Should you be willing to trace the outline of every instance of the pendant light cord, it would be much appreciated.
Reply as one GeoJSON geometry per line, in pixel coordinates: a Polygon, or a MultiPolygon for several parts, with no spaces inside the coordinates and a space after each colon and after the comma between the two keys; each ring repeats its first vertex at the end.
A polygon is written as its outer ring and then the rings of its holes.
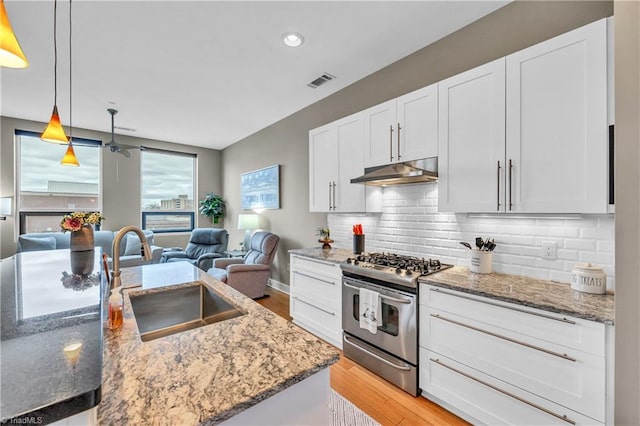
{"type": "Polygon", "coordinates": [[[69,99],[69,144],[72,144],[72,133],[73,129],[72,122],[72,0],[69,0],[69,92],[70,90],[69,99]]]}
{"type": "Polygon", "coordinates": [[[53,36],[54,44],[54,106],[57,105],[57,0],[54,0],[54,32],[53,36]]]}

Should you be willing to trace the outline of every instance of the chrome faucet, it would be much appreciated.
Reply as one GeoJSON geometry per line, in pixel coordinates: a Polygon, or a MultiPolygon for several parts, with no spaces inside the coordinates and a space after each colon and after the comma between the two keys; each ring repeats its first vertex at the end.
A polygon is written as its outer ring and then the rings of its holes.
{"type": "Polygon", "coordinates": [[[122,228],[115,237],[112,246],[112,257],[113,261],[112,280],[112,289],[121,286],[120,271],[120,244],[123,237],[129,232],[135,232],[138,236],[140,238],[142,255],[145,260],[152,260],[152,253],[150,247],[144,234],[140,228],[133,226],[127,226],[122,228]]]}

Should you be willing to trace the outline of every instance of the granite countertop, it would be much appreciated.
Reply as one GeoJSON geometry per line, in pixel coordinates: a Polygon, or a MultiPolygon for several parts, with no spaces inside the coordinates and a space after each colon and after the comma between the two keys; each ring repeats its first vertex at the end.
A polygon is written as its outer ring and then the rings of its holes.
{"type": "Polygon", "coordinates": [[[295,249],[289,250],[289,253],[293,255],[298,255],[316,259],[334,263],[341,263],[345,261],[350,257],[355,257],[351,250],[335,248],[324,250],[319,247],[315,248],[311,248],[295,249]]]}
{"type": "Polygon", "coordinates": [[[599,295],[583,293],[573,290],[569,284],[555,282],[499,273],[479,274],[470,272],[468,268],[457,266],[437,273],[420,278],[420,282],[432,285],[531,307],[584,319],[614,325],[614,297],[610,295],[599,295]]]}
{"type": "Polygon", "coordinates": [[[142,282],[142,287],[125,289],[124,327],[114,332],[105,329],[102,401],[98,408],[98,422],[103,425],[140,424],[174,424],[187,425],[219,423],[320,371],[339,360],[339,352],[333,347],[261,306],[257,303],[186,262],[177,262],[122,269],[122,286],[142,282]],[[141,341],[131,306],[129,295],[134,293],[160,291],[199,280],[228,302],[240,309],[245,315],[146,342],[141,341]]]}
{"type": "Polygon", "coordinates": [[[0,413],[2,423],[33,424],[47,424],[95,407],[100,401],[102,358],[101,292],[106,288],[101,272],[101,251],[83,252],[93,264],[93,273],[83,276],[71,275],[71,254],[68,249],[27,252],[21,253],[0,261],[0,279],[1,351],[0,362],[2,395],[0,413]]]}

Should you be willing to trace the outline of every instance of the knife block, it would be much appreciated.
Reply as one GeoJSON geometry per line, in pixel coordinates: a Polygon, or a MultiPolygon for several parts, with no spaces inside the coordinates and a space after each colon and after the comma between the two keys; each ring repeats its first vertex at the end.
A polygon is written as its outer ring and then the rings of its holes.
{"type": "Polygon", "coordinates": [[[355,254],[359,254],[364,253],[365,249],[365,235],[363,234],[361,235],[353,235],[353,253],[355,254]]]}

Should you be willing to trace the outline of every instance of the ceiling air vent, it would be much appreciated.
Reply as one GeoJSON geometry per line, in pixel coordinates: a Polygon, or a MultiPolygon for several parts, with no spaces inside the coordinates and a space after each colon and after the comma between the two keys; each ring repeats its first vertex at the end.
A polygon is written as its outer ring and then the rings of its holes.
{"type": "Polygon", "coordinates": [[[308,86],[315,89],[329,81],[330,81],[336,78],[332,75],[328,73],[324,73],[319,77],[308,84],[308,86]]]}

